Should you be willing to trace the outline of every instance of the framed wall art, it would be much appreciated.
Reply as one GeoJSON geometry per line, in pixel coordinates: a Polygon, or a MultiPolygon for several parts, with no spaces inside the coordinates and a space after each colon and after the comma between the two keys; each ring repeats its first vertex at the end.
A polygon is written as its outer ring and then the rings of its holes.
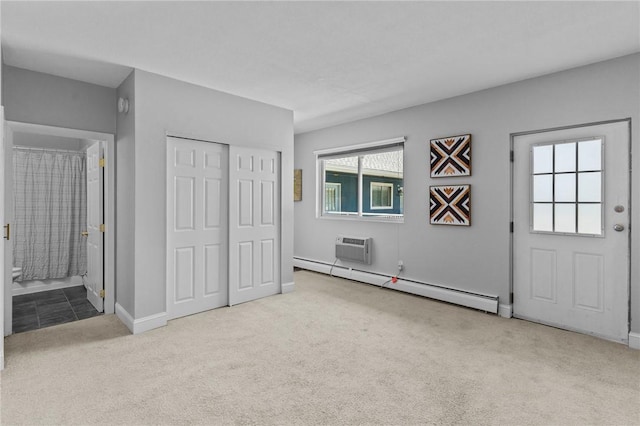
{"type": "Polygon", "coordinates": [[[302,169],[294,169],[294,201],[301,201],[302,199],[302,169]]]}
{"type": "Polygon", "coordinates": [[[464,135],[454,136],[430,140],[430,163],[431,177],[446,177],[467,176],[471,176],[471,133],[464,135]]]}
{"type": "Polygon", "coordinates": [[[442,185],[440,186],[430,186],[430,223],[444,225],[470,226],[470,210],[471,206],[470,199],[471,185],[442,185]]]}

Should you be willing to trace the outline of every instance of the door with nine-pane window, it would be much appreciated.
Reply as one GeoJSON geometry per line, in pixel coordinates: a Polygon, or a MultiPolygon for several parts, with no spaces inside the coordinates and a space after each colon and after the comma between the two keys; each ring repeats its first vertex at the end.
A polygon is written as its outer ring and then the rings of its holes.
{"type": "Polygon", "coordinates": [[[629,131],[628,121],[522,135],[514,137],[513,202],[513,218],[514,222],[513,251],[514,316],[619,341],[628,341],[629,261],[629,131]]]}

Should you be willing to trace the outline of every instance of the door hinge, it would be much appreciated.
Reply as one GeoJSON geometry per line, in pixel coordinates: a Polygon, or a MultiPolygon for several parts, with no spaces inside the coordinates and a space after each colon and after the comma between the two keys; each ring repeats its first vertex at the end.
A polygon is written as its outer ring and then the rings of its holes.
{"type": "Polygon", "coordinates": [[[100,232],[104,233],[105,231],[105,224],[100,224],[100,232]]]}
{"type": "Polygon", "coordinates": [[[514,223],[512,220],[510,223],[510,233],[513,233],[514,231],[514,223]]]}
{"type": "Polygon", "coordinates": [[[510,152],[510,162],[514,162],[514,152],[512,149],[510,152]]]}
{"type": "Polygon", "coordinates": [[[105,296],[105,290],[103,289],[101,290],[100,291],[100,295],[99,293],[100,298],[103,298],[104,300],[105,296]]]}
{"type": "Polygon", "coordinates": [[[105,158],[103,157],[104,158],[100,158],[99,163],[99,167],[104,168],[105,166],[105,158]]]}

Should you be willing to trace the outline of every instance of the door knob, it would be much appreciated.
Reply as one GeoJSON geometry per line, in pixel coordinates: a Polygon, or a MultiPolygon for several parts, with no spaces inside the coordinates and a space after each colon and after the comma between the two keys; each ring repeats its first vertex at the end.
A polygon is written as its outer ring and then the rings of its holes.
{"type": "Polygon", "coordinates": [[[89,235],[88,231],[82,231],[81,234],[81,236],[86,237],[89,235]]]}
{"type": "Polygon", "coordinates": [[[620,232],[624,230],[625,229],[624,225],[620,224],[615,224],[613,227],[614,230],[618,232],[620,232]]]}

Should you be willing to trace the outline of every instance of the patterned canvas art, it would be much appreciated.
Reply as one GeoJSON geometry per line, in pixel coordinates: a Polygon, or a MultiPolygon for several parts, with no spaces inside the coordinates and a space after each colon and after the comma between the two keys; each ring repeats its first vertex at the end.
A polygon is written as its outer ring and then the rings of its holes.
{"type": "Polygon", "coordinates": [[[430,224],[436,224],[470,226],[470,185],[449,185],[445,186],[430,186],[430,224]]]}
{"type": "Polygon", "coordinates": [[[466,176],[471,175],[471,134],[463,135],[430,140],[430,155],[431,177],[443,177],[466,176]]]}

